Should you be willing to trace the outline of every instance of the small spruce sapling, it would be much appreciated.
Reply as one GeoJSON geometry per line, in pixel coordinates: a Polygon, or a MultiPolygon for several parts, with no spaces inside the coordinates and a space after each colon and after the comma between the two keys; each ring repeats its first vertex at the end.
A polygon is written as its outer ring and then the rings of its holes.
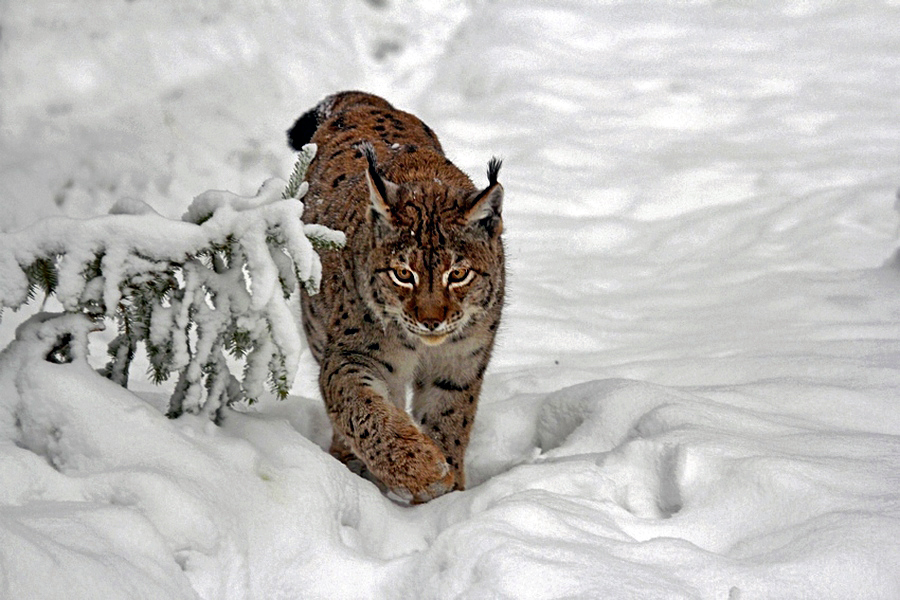
{"type": "Polygon", "coordinates": [[[126,387],[132,362],[141,345],[149,358],[149,378],[158,384],[177,376],[168,411],[173,418],[185,412],[204,413],[218,419],[222,407],[242,400],[252,402],[268,390],[283,399],[290,390],[303,342],[298,327],[298,285],[315,294],[322,278],[318,250],[339,248],[345,243],[343,234],[318,225],[302,223],[303,197],[309,187],[303,178],[317,148],[311,143],[300,151],[288,184],[269,179],[251,199],[223,191],[210,191],[196,197],[180,221],[167,219],[142,202],[131,200],[118,202],[109,215],[87,220],[52,218],[15,233],[0,235],[0,306],[16,309],[34,299],[40,291],[59,300],[66,314],[83,314],[96,322],[114,318],[119,333],[108,345],[109,360],[101,374],[126,387]]]}

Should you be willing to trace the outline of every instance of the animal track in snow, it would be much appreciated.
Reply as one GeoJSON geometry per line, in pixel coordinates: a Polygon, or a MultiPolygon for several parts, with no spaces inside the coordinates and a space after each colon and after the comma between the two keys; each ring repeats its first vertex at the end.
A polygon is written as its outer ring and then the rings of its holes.
{"type": "Polygon", "coordinates": [[[679,447],[655,440],[638,439],[630,441],[604,458],[601,465],[616,484],[612,500],[631,514],[643,518],[664,519],[669,518],[681,511],[683,504],[681,480],[683,473],[683,455],[679,447]]]}

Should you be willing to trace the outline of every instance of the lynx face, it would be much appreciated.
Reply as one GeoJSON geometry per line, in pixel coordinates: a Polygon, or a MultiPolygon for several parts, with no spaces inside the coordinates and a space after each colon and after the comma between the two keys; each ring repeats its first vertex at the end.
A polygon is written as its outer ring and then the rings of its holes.
{"type": "Polygon", "coordinates": [[[379,186],[377,170],[370,167],[367,177],[373,207],[370,216],[375,242],[372,258],[373,272],[377,274],[374,284],[373,296],[384,317],[396,321],[409,336],[433,346],[465,334],[467,324],[481,317],[495,301],[501,267],[494,243],[502,228],[497,210],[503,189],[496,183],[483,192],[472,193],[419,184],[396,185],[381,178],[379,186]]]}

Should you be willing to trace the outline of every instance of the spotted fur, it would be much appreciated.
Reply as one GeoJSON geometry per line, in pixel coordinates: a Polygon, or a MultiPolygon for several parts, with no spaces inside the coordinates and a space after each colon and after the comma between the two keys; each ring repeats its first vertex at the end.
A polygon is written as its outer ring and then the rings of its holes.
{"type": "Polygon", "coordinates": [[[422,502],[465,485],[465,452],[474,420],[483,377],[491,355],[503,303],[505,278],[501,210],[504,190],[498,181],[500,160],[489,161],[487,188],[479,189],[446,157],[434,132],[415,116],[395,109],[382,98],[359,92],[344,92],[328,97],[300,118],[288,134],[295,149],[310,141],[318,145],[318,153],[309,168],[304,220],[344,231],[348,241],[344,250],[322,252],[323,278],[320,294],[303,296],[303,323],[313,355],[320,365],[320,387],[333,427],[332,453],[349,464],[357,463],[392,492],[413,502],[422,502]],[[411,414],[407,412],[407,389],[412,391],[411,414]]]}

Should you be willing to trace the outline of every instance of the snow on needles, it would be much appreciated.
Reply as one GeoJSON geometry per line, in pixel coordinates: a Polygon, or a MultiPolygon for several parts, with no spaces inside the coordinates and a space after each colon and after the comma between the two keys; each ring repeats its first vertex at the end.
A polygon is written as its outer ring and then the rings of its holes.
{"type": "MultiPolygon", "coordinates": [[[[245,198],[226,191],[208,191],[194,199],[181,221],[167,220],[140,201],[117,202],[112,215],[83,220],[53,218],[15,233],[0,234],[0,267],[5,285],[0,290],[0,306],[19,308],[38,285],[54,295],[66,311],[117,319],[121,335],[109,345],[113,358],[106,370],[112,380],[127,384],[130,364],[138,342],[145,342],[157,381],[166,379],[171,371],[182,371],[169,412],[196,411],[210,399],[209,411],[215,411],[226,402],[237,400],[236,380],[229,375],[224,350],[246,361],[241,384],[246,398],[255,399],[263,394],[267,382],[286,396],[298,367],[302,348],[296,309],[298,286],[302,284],[314,294],[320,284],[321,264],[312,244],[342,246],[344,234],[316,226],[307,234],[301,219],[306,185],[296,185],[288,195],[283,181],[273,178],[263,184],[254,198],[245,198]]],[[[311,158],[316,149],[312,145],[300,157],[311,158]]],[[[305,175],[305,165],[297,176],[305,175]]]]}

